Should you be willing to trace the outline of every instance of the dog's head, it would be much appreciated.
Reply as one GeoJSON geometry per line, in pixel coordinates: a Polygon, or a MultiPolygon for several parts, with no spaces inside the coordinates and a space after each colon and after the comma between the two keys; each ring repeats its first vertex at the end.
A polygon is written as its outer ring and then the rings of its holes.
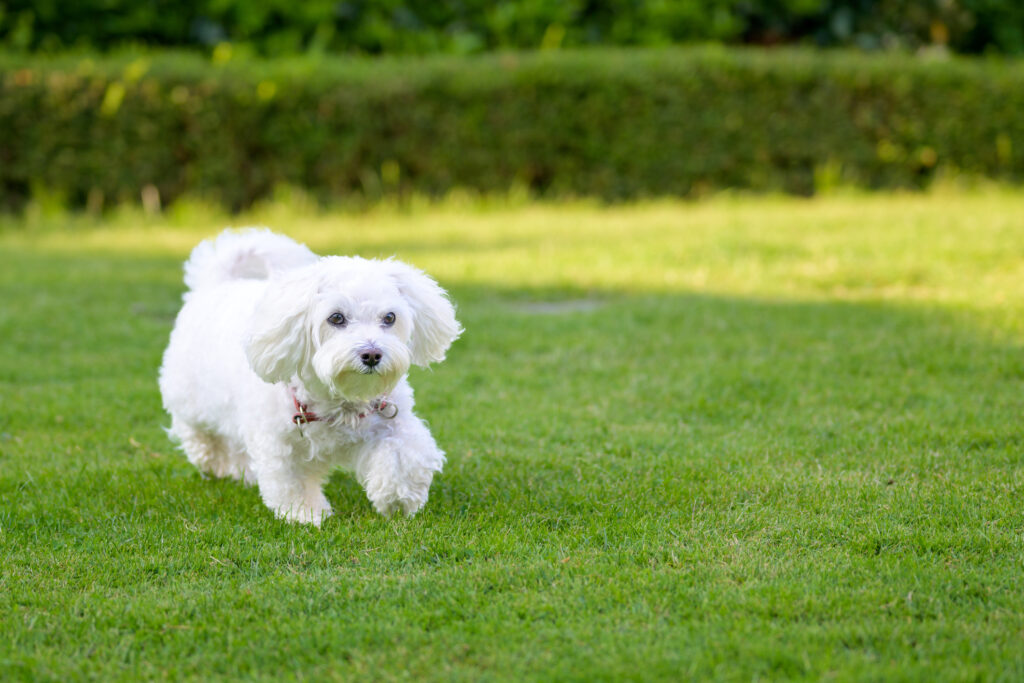
{"type": "Polygon", "coordinates": [[[251,320],[246,352],[253,371],[268,383],[287,381],[296,375],[307,385],[315,381],[328,389],[333,396],[346,400],[366,400],[389,393],[412,364],[423,366],[443,360],[447,349],[462,331],[446,293],[429,276],[402,262],[370,260],[354,257],[326,257],[311,265],[289,271],[271,280],[251,320]]]}

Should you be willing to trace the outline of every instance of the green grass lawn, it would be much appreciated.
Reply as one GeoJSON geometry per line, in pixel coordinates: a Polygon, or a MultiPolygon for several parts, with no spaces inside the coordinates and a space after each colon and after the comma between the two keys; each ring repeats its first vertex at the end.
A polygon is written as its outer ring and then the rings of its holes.
{"type": "Polygon", "coordinates": [[[378,517],[353,479],[339,472],[326,489],[336,514],[319,530],[275,521],[253,488],[203,478],[168,441],[155,376],[183,289],[180,266],[190,247],[228,222],[222,215],[186,207],[159,219],[123,212],[102,223],[56,214],[0,224],[0,680],[179,678],[521,680],[665,679],[1022,680],[1024,672],[1024,193],[995,192],[920,196],[841,196],[816,200],[723,198],[697,204],[662,202],[623,207],[459,203],[349,214],[321,214],[289,204],[269,205],[234,223],[266,222],[324,252],[395,255],[427,270],[454,294],[466,331],[442,365],[412,375],[420,409],[450,459],[423,513],[412,519],[378,517]]]}

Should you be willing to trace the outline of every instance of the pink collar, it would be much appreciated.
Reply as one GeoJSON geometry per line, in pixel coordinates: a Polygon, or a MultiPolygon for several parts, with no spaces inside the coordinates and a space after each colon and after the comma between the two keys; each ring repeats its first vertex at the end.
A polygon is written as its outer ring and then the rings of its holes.
{"type": "Polygon", "coordinates": [[[312,422],[320,421],[320,418],[314,413],[308,410],[307,406],[299,401],[293,387],[289,386],[288,389],[294,404],[295,412],[292,418],[292,422],[297,425],[305,424],[312,422]]]}
{"type": "MultiPolygon", "coordinates": [[[[386,396],[371,400],[358,414],[358,418],[364,418],[371,414],[378,414],[385,419],[392,419],[398,415],[398,406],[388,402],[386,396]]],[[[301,425],[322,420],[317,414],[309,410],[307,405],[300,402],[293,387],[287,387],[293,401],[295,412],[292,417],[292,422],[297,425],[301,425]]]]}

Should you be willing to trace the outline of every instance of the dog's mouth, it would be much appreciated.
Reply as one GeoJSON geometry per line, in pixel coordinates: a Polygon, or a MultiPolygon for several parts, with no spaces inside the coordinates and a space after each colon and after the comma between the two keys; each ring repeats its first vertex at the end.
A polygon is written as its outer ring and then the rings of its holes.
{"type": "Polygon", "coordinates": [[[379,366],[371,368],[366,367],[354,368],[350,367],[333,376],[330,385],[333,393],[348,400],[368,400],[386,394],[391,391],[401,375],[397,375],[388,369],[379,366]]]}
{"type": "Polygon", "coordinates": [[[328,387],[332,395],[347,400],[369,400],[388,393],[392,390],[404,374],[401,354],[391,353],[386,349],[377,347],[356,349],[354,354],[352,350],[345,349],[341,354],[335,349],[327,347],[320,350],[313,358],[313,368],[320,382],[328,387]]]}

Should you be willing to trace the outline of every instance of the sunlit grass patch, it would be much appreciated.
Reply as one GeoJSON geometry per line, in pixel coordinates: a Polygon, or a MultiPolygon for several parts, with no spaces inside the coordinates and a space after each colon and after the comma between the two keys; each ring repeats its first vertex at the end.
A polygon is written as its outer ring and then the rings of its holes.
{"type": "Polygon", "coordinates": [[[1018,257],[1024,200],[1020,194],[999,190],[981,193],[867,196],[858,194],[813,200],[721,198],[700,204],[663,201],[608,207],[593,203],[537,204],[514,201],[455,200],[440,204],[386,205],[365,212],[325,213],[302,201],[265,205],[238,217],[184,202],[168,215],[153,217],[123,209],[107,221],[58,214],[40,219],[29,231],[7,221],[0,244],[36,246],[61,251],[98,250],[111,253],[184,256],[197,241],[229,226],[265,225],[289,234],[323,251],[408,259],[449,282],[513,288],[563,288],[663,292],[701,292],[763,297],[909,301],[990,306],[1013,305],[1024,262],[1018,257]]]}

